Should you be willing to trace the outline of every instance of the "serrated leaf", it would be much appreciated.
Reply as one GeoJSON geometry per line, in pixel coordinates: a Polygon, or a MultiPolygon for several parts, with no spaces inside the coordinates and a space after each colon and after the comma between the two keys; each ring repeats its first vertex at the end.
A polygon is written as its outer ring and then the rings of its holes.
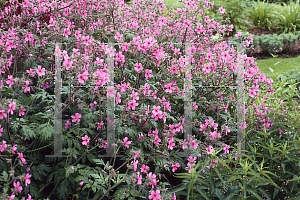
{"type": "Polygon", "coordinates": [[[8,173],[5,171],[2,172],[2,176],[4,179],[4,181],[7,181],[8,179],[8,173]]]}

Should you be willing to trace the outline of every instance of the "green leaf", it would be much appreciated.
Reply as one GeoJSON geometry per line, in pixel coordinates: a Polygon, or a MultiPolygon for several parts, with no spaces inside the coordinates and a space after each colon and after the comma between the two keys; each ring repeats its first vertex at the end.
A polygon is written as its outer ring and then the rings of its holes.
{"type": "Polygon", "coordinates": [[[207,200],[209,200],[209,198],[205,192],[206,191],[204,191],[200,188],[197,186],[195,188],[202,196],[203,197],[207,200]]]}
{"type": "Polygon", "coordinates": [[[221,176],[219,171],[218,168],[215,167],[214,170],[215,171],[222,182],[223,184],[224,182],[224,180],[223,180],[222,176],[221,176]]]}
{"type": "Polygon", "coordinates": [[[229,184],[228,183],[233,181],[235,179],[241,179],[241,176],[231,176],[225,183],[225,184],[229,184]]]}
{"type": "Polygon", "coordinates": [[[2,176],[4,179],[4,181],[7,181],[8,179],[8,173],[5,171],[2,172],[2,176]]]}
{"type": "Polygon", "coordinates": [[[210,186],[210,185],[201,179],[197,178],[195,178],[195,180],[200,182],[208,187],[210,186]]]}
{"type": "Polygon", "coordinates": [[[220,199],[224,199],[224,196],[222,192],[218,187],[215,192],[216,196],[220,199]]]}
{"type": "Polygon", "coordinates": [[[238,186],[230,186],[228,189],[227,193],[230,193],[227,195],[225,200],[231,200],[240,190],[239,191],[238,186]]]}
{"type": "Polygon", "coordinates": [[[173,175],[177,178],[190,179],[191,179],[191,175],[187,173],[181,173],[173,175]]]}
{"type": "Polygon", "coordinates": [[[246,192],[248,192],[255,196],[257,199],[262,200],[264,199],[257,193],[257,191],[251,188],[246,190],[248,191],[246,192]]]}
{"type": "Polygon", "coordinates": [[[293,181],[299,181],[300,179],[300,177],[295,178],[287,181],[290,181],[288,182],[293,181]]]}
{"type": "Polygon", "coordinates": [[[270,198],[269,194],[267,194],[265,190],[261,188],[258,188],[259,191],[266,197],[267,197],[268,200],[271,200],[271,196],[270,198]]]}
{"type": "Polygon", "coordinates": [[[101,159],[93,159],[94,162],[99,165],[103,165],[104,167],[105,164],[103,160],[101,159]]]}

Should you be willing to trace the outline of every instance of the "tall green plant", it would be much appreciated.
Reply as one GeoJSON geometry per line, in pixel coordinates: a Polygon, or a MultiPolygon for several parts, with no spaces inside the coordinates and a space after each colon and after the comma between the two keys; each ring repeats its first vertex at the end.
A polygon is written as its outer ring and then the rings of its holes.
{"type": "Polygon", "coordinates": [[[250,8],[246,9],[247,15],[249,18],[253,23],[253,25],[262,28],[268,28],[270,31],[270,29],[272,25],[272,20],[274,17],[275,12],[273,3],[272,5],[264,1],[263,2],[257,1],[259,2],[255,2],[250,8]]]}
{"type": "Polygon", "coordinates": [[[284,6],[279,11],[275,11],[276,17],[275,19],[278,21],[277,26],[277,30],[278,28],[280,32],[285,32],[283,33],[290,32],[294,32],[294,34],[296,30],[299,30],[300,24],[300,7],[299,0],[296,2],[291,1],[289,4],[284,3],[284,6]]]}

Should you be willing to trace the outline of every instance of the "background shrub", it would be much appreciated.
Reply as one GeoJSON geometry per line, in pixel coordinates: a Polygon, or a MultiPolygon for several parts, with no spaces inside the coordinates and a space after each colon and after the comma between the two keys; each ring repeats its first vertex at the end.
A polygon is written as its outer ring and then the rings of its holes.
{"type": "Polygon", "coordinates": [[[270,29],[272,24],[272,20],[274,19],[274,15],[275,11],[274,6],[273,4],[270,4],[264,1],[263,2],[257,1],[259,2],[255,2],[252,6],[245,10],[249,19],[253,22],[253,25],[261,28],[266,29],[266,28],[270,29]]]}
{"type": "Polygon", "coordinates": [[[282,8],[277,11],[275,11],[275,17],[276,15],[275,21],[277,25],[277,29],[281,32],[285,33],[294,32],[294,34],[296,30],[299,30],[300,24],[300,9],[299,0],[297,0],[297,2],[290,1],[289,4],[283,3],[284,4],[282,8]]]}

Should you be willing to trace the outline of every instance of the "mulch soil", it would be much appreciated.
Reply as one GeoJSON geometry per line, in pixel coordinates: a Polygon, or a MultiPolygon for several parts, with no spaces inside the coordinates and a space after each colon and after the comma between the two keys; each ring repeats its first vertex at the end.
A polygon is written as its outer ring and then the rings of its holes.
{"type": "MultiPolygon", "coordinates": [[[[296,56],[300,55],[300,39],[298,39],[297,44],[291,49],[290,50],[289,54],[286,54],[286,52],[277,52],[276,55],[278,55],[278,58],[298,57],[296,56]]],[[[272,55],[270,54],[266,54],[262,53],[262,49],[258,46],[254,46],[255,50],[252,52],[247,54],[248,57],[253,57],[259,60],[265,59],[272,58],[272,55]]],[[[263,35],[276,34],[276,30],[275,29],[267,30],[269,29],[264,30],[257,28],[253,28],[246,30],[251,34],[260,36],[263,35]]],[[[229,36],[224,36],[223,40],[228,41],[229,36]]]]}

